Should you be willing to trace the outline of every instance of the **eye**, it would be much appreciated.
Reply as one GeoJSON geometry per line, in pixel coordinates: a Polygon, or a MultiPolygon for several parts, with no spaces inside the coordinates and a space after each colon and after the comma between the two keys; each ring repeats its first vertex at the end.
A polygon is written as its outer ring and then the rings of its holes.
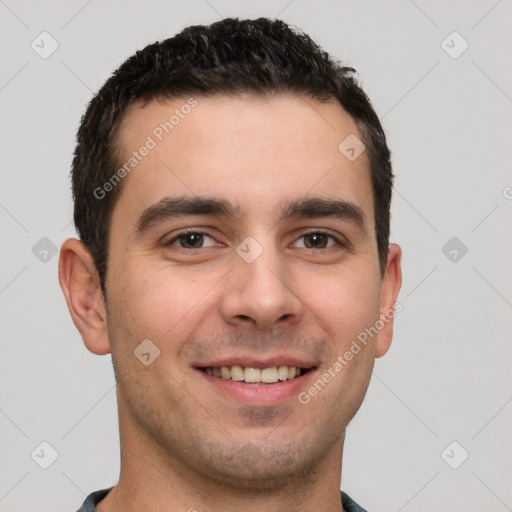
{"type": "Polygon", "coordinates": [[[324,249],[329,248],[336,245],[343,245],[334,236],[324,232],[320,231],[316,231],[314,232],[306,233],[301,236],[298,240],[304,240],[303,245],[297,245],[301,248],[316,249],[324,249]]]}
{"type": "Polygon", "coordinates": [[[173,246],[177,245],[179,248],[186,249],[198,249],[206,247],[210,247],[216,245],[216,241],[210,236],[205,233],[193,231],[183,232],[179,234],[164,244],[167,246],[173,246]]]}

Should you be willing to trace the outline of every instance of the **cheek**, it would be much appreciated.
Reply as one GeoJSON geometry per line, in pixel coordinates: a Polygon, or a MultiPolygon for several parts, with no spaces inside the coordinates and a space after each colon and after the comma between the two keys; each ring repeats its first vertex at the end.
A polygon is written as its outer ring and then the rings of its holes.
{"type": "Polygon", "coordinates": [[[301,298],[334,339],[337,345],[336,350],[341,350],[354,339],[367,327],[375,322],[379,317],[379,279],[374,272],[364,272],[359,268],[353,268],[348,266],[336,272],[331,271],[325,275],[317,275],[313,281],[308,279],[309,286],[302,286],[301,298]],[[310,284],[314,282],[314,287],[310,284]]]}
{"type": "Polygon", "coordinates": [[[181,339],[187,336],[197,323],[196,319],[203,309],[208,299],[208,291],[218,282],[218,277],[203,274],[199,277],[199,272],[178,272],[172,268],[164,268],[159,263],[148,265],[134,259],[134,263],[125,266],[123,276],[118,275],[116,281],[112,280],[111,307],[112,315],[119,319],[130,338],[148,338],[164,345],[174,338],[181,339]]]}

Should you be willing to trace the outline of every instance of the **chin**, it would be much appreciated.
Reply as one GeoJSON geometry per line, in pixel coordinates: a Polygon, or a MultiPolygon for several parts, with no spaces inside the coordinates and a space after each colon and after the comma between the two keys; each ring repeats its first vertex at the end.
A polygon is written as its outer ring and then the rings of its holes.
{"type": "Polygon", "coordinates": [[[280,445],[262,438],[259,442],[252,441],[233,447],[216,447],[210,446],[208,452],[202,459],[202,469],[208,477],[226,486],[246,492],[252,491],[256,492],[277,490],[286,486],[292,481],[298,483],[312,478],[319,463],[324,460],[327,453],[332,446],[332,442],[319,445],[313,445],[297,439],[291,442],[284,442],[281,437],[280,445]]]}

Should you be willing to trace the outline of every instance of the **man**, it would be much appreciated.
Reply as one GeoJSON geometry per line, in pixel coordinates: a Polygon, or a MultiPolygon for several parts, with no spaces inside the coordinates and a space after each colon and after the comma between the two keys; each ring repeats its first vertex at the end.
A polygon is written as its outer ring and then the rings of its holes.
{"type": "Polygon", "coordinates": [[[164,42],[152,44],[128,59],[99,90],[82,118],[72,172],[76,227],[82,241],[68,239],[61,248],[59,278],[74,322],[91,353],[111,353],[117,384],[122,469],[117,486],[90,494],[79,511],[121,512],[226,511],[362,511],[339,487],[345,430],[364,398],[375,359],[386,353],[391,341],[395,302],[401,285],[400,247],[389,243],[389,215],[393,175],[384,133],[370,102],[353,77],[354,69],[341,67],[304,34],[296,32],[281,21],[225,19],[210,26],[192,26],[164,42]]]}

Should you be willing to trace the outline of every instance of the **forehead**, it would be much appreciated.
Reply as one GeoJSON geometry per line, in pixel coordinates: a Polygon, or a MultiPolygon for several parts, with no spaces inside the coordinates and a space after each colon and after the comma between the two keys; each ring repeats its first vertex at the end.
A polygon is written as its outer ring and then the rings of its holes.
{"type": "Polygon", "coordinates": [[[345,140],[356,141],[362,138],[354,121],[336,101],[328,104],[289,95],[277,95],[271,98],[262,98],[249,95],[220,96],[186,97],[164,102],[135,103],[127,113],[118,133],[118,144],[123,165],[131,161],[122,185],[123,189],[116,209],[128,205],[132,212],[140,211],[164,197],[213,195],[225,197],[249,210],[254,207],[258,208],[258,213],[275,211],[275,205],[289,197],[320,196],[339,197],[359,204],[371,221],[373,210],[369,162],[365,151],[356,159],[350,159],[339,147],[345,140]]]}

